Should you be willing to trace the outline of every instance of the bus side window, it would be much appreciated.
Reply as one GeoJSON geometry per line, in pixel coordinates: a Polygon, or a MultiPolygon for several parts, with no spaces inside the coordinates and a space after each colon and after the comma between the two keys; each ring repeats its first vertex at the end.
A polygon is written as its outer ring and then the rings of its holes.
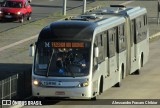
{"type": "Polygon", "coordinates": [[[142,17],[142,18],[144,25],[142,33],[143,39],[143,40],[147,38],[147,14],[144,14],[142,17]]]}
{"type": "Polygon", "coordinates": [[[147,24],[147,15],[145,15],[147,14],[143,15],[143,18],[144,26],[148,25],[147,24]]]}
{"type": "Polygon", "coordinates": [[[119,30],[118,32],[118,27],[114,27],[114,38],[115,46],[115,50],[117,53],[119,49],[118,45],[119,47],[118,42],[118,34],[119,30]]]}
{"type": "Polygon", "coordinates": [[[95,71],[95,66],[97,66],[98,62],[98,60],[95,56],[95,49],[98,45],[98,40],[96,36],[95,38],[93,51],[93,66],[95,71]]]}
{"type": "Polygon", "coordinates": [[[106,33],[109,31],[107,31],[105,32],[104,33],[104,40],[103,38],[104,46],[104,53],[105,55],[103,56],[108,57],[108,48],[107,39],[108,35],[107,37],[108,33],[106,33]]]}
{"type": "Polygon", "coordinates": [[[98,63],[99,63],[103,61],[104,61],[105,56],[104,58],[105,51],[104,53],[104,33],[99,33],[101,34],[97,35],[98,43],[99,52],[98,63]]]}
{"type": "Polygon", "coordinates": [[[131,29],[130,27],[131,31],[131,35],[130,39],[131,43],[131,47],[133,44],[134,41],[135,43],[135,37],[136,33],[135,28],[135,20],[133,20],[135,19],[131,20],[131,29]]]}
{"type": "Polygon", "coordinates": [[[142,15],[136,18],[136,26],[137,24],[136,29],[136,43],[135,41],[136,44],[142,41],[146,38],[147,34],[146,20],[146,17],[143,17],[146,15],[142,15]]]}
{"type": "MultiPolygon", "coordinates": [[[[99,48],[99,57],[98,58],[94,56],[96,55],[94,53],[93,63],[94,69],[95,71],[95,67],[100,63],[105,60],[104,57],[105,59],[105,54],[104,45],[105,45],[104,41],[104,37],[105,33],[99,33],[101,34],[97,34],[94,41],[94,48],[97,47],[99,48]]],[[[95,52],[94,50],[93,53],[95,52]]]]}
{"type": "Polygon", "coordinates": [[[111,30],[108,30],[108,39],[107,37],[108,43],[107,41],[108,45],[108,57],[110,58],[114,56],[115,56],[115,41],[113,29],[109,29],[111,30]]]}
{"type": "Polygon", "coordinates": [[[126,47],[125,43],[126,45],[125,41],[125,37],[124,34],[125,36],[124,31],[124,24],[120,25],[118,27],[118,37],[117,35],[118,39],[117,37],[118,42],[118,46],[116,47],[118,47],[118,51],[117,52],[119,53],[125,50],[126,48],[126,47]]]}
{"type": "Polygon", "coordinates": [[[140,17],[138,17],[135,19],[136,25],[136,29],[135,27],[136,33],[135,40],[135,44],[139,43],[141,41],[140,36],[141,38],[141,34],[140,30],[141,32],[140,21],[141,23],[140,17]]]}

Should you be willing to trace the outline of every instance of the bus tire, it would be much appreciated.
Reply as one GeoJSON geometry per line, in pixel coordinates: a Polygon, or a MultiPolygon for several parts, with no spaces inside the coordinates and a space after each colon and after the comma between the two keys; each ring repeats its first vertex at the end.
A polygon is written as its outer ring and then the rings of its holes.
{"type": "Polygon", "coordinates": [[[140,69],[137,69],[134,73],[134,75],[140,75],[140,69]]]}
{"type": "Polygon", "coordinates": [[[103,76],[101,76],[99,87],[99,94],[100,96],[102,92],[103,94],[103,76]]]}
{"type": "Polygon", "coordinates": [[[91,101],[96,101],[97,98],[95,97],[97,96],[93,97],[92,96],[91,101]]]}

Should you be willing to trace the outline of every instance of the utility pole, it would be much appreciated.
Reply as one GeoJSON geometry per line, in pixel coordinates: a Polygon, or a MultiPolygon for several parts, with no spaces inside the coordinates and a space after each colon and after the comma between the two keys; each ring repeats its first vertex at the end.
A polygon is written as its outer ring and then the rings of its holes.
{"type": "Polygon", "coordinates": [[[63,15],[66,16],[66,8],[67,0],[63,0],[63,15]]]}
{"type": "Polygon", "coordinates": [[[83,0],[83,8],[82,13],[83,15],[86,11],[86,0],[83,0]]]}

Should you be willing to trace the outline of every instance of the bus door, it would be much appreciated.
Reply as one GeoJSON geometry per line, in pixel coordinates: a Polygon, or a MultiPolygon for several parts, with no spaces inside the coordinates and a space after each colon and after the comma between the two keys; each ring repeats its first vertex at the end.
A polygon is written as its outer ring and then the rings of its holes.
{"type": "MultiPolygon", "coordinates": [[[[117,67],[117,59],[116,54],[116,50],[115,46],[116,48],[115,44],[116,42],[115,29],[113,28],[111,29],[109,29],[108,32],[108,36],[107,40],[108,46],[108,59],[109,57],[108,62],[108,68],[109,66],[108,70],[110,74],[110,76],[113,78],[111,79],[116,79],[114,78],[115,76],[115,72],[116,72],[118,68],[117,67]]],[[[113,83],[115,82],[113,81],[112,81],[113,83]]]]}
{"type": "Polygon", "coordinates": [[[136,40],[136,26],[135,19],[134,19],[132,20],[131,21],[131,64],[133,67],[133,63],[136,61],[136,44],[135,46],[136,40]]]}
{"type": "MultiPolygon", "coordinates": [[[[102,74],[105,78],[107,76],[106,73],[107,70],[105,64],[106,64],[105,61],[105,53],[104,46],[106,43],[104,41],[105,38],[104,33],[101,33],[97,34],[95,40],[94,41],[94,51],[95,49],[97,46],[99,49],[99,54],[98,55],[100,56],[96,57],[95,58],[95,54],[94,54],[93,59],[93,79],[94,81],[98,81],[98,80],[102,74]]],[[[94,53],[95,52],[95,51],[92,52],[94,53]]]]}
{"type": "Polygon", "coordinates": [[[108,35],[107,31],[105,32],[104,33],[104,40],[103,38],[104,42],[104,49],[105,53],[104,51],[105,55],[105,63],[106,71],[105,76],[106,74],[105,78],[107,78],[110,74],[109,70],[109,66],[108,61],[109,61],[108,56],[108,51],[109,53],[108,48],[108,40],[107,42],[108,35]]]}
{"type": "Polygon", "coordinates": [[[113,36],[114,34],[114,43],[115,49],[116,63],[116,68],[117,70],[114,70],[117,72],[118,71],[119,65],[119,57],[118,52],[119,48],[117,47],[119,47],[118,42],[118,38],[119,40],[118,35],[118,30],[119,32],[118,27],[116,27],[112,30],[115,30],[112,32],[114,32],[113,36]]]}

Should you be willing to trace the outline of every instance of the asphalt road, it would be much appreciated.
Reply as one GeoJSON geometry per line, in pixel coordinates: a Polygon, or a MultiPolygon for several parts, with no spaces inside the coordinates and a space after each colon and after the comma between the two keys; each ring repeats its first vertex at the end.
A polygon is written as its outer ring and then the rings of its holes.
{"type": "MultiPolygon", "coordinates": [[[[50,14],[62,14],[63,0],[32,0],[31,4],[32,8],[32,17],[31,21],[27,21],[27,20],[22,24],[17,21],[0,21],[0,33],[7,31],[21,25],[25,24],[41,19],[46,17],[50,14]]],[[[81,1],[73,1],[67,0],[67,10],[70,10],[80,6],[82,6],[83,2],[81,1]]],[[[91,0],[90,2],[86,2],[88,3],[92,2],[91,0]]]]}

